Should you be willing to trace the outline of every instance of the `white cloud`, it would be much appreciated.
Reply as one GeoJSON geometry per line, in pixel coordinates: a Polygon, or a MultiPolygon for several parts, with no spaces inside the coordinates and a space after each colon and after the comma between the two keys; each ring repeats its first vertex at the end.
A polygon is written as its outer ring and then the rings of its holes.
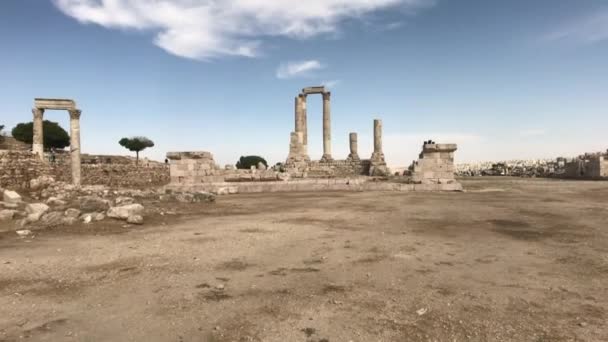
{"type": "Polygon", "coordinates": [[[311,72],[324,68],[318,60],[307,60],[305,61],[293,61],[281,64],[277,69],[276,73],[276,77],[280,79],[285,79],[297,77],[310,76],[311,72]]]}
{"type": "Polygon", "coordinates": [[[606,40],[608,40],[608,9],[604,9],[582,17],[577,18],[570,22],[564,24],[559,28],[544,37],[550,41],[567,40],[585,43],[594,43],[606,40]]]}
{"type": "Polygon", "coordinates": [[[52,0],[61,11],[83,23],[93,23],[109,28],[133,29],[156,32],[154,43],[172,54],[188,58],[203,60],[221,56],[232,55],[251,57],[258,56],[262,38],[270,36],[279,36],[293,38],[309,38],[320,34],[336,32],[341,22],[348,18],[360,18],[369,13],[390,8],[400,8],[410,12],[433,4],[434,0],[231,0],[57,0],[52,0]]]}
{"type": "Polygon", "coordinates": [[[520,136],[526,137],[541,136],[546,134],[546,130],[542,129],[538,129],[534,128],[535,129],[529,129],[523,130],[519,132],[520,136]]]}
{"type": "Polygon", "coordinates": [[[322,81],[321,84],[322,85],[329,89],[332,89],[336,87],[342,81],[338,80],[330,80],[328,81],[322,81]]]}

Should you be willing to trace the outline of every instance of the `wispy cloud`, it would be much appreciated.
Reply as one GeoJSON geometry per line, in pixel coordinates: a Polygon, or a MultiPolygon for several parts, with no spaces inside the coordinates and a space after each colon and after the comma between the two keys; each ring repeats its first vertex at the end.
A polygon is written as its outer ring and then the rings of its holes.
{"type": "Polygon", "coordinates": [[[608,40],[608,8],[607,8],[588,15],[577,18],[569,22],[563,24],[558,28],[547,34],[544,38],[550,41],[557,41],[564,40],[585,43],[594,43],[606,40],[608,40]]]}
{"type": "Polygon", "coordinates": [[[290,78],[299,77],[310,76],[313,71],[318,70],[323,68],[323,65],[319,61],[315,60],[308,60],[304,61],[291,61],[286,63],[282,63],[277,69],[276,73],[276,77],[280,79],[286,79],[290,78]]]}
{"type": "Polygon", "coordinates": [[[391,8],[398,8],[407,11],[415,11],[433,4],[435,0],[232,0],[181,0],[163,1],[141,0],[52,0],[61,11],[83,23],[93,23],[109,28],[132,29],[150,31],[156,34],[154,41],[156,45],[175,55],[188,58],[204,60],[216,57],[231,55],[253,57],[259,55],[263,37],[276,36],[301,39],[314,37],[320,34],[337,32],[341,23],[347,18],[361,18],[370,13],[391,8]]]}
{"type": "Polygon", "coordinates": [[[519,132],[519,135],[524,137],[541,136],[546,134],[546,130],[542,129],[534,128],[532,129],[526,129],[519,132]]]}
{"type": "Polygon", "coordinates": [[[321,84],[327,88],[332,89],[334,88],[339,84],[342,82],[339,80],[330,80],[326,81],[322,81],[321,84]]]}

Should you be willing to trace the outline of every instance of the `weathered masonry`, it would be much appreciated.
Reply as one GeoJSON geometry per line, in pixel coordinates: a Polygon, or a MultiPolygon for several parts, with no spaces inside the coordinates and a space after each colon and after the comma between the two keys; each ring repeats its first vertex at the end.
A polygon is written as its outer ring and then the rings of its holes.
{"type": "Polygon", "coordinates": [[[41,160],[44,160],[43,117],[45,110],[67,110],[70,116],[70,144],[71,166],[72,182],[76,185],[81,185],[81,161],[80,138],[80,120],[81,110],[78,109],[74,100],[66,99],[58,99],[36,98],[32,111],[33,115],[33,144],[32,148],[33,152],[39,156],[41,160]]]}
{"type": "Polygon", "coordinates": [[[344,160],[335,160],[332,154],[331,139],[331,94],[324,86],[304,87],[295,99],[295,130],[291,132],[289,153],[285,165],[295,177],[326,177],[364,175],[383,176],[388,175],[388,171],[382,150],[382,133],[380,120],[374,120],[374,152],[371,159],[360,159],[358,152],[358,138],[355,132],[349,134],[350,155],[344,160]],[[308,152],[308,144],[307,101],[308,95],[321,94],[323,99],[323,155],[319,161],[311,161],[308,152]]]}

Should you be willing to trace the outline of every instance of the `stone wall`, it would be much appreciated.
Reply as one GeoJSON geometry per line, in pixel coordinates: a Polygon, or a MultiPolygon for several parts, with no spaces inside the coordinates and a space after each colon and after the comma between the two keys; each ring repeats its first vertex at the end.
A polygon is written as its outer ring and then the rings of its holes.
{"type": "Polygon", "coordinates": [[[457,144],[440,144],[431,143],[423,145],[423,149],[419,157],[418,161],[414,162],[413,167],[413,180],[415,183],[430,184],[446,184],[455,183],[455,173],[456,169],[454,163],[454,153],[457,148],[457,144]]]}
{"type": "MultiPolygon", "coordinates": [[[[144,165],[124,164],[82,164],[82,185],[104,185],[114,187],[122,187],[135,188],[165,185],[169,183],[169,168],[163,164],[155,163],[148,166],[144,165]]],[[[58,158],[55,163],[42,162],[36,155],[28,151],[0,151],[0,186],[13,189],[27,188],[31,180],[43,175],[49,175],[57,181],[71,182],[71,175],[69,163],[69,158],[58,158]]]]}
{"type": "Polygon", "coordinates": [[[289,176],[287,174],[272,170],[266,170],[265,168],[245,170],[240,170],[229,167],[221,168],[215,162],[211,153],[203,151],[192,151],[188,152],[171,152],[167,153],[167,157],[170,161],[170,184],[181,185],[193,185],[207,183],[234,182],[258,182],[282,180],[289,176]]]}
{"type": "Polygon", "coordinates": [[[7,150],[0,150],[0,187],[12,189],[26,188],[29,187],[30,180],[37,178],[40,176],[52,173],[52,169],[44,163],[35,155],[29,151],[7,150]]]}
{"type": "Polygon", "coordinates": [[[571,162],[566,164],[565,171],[562,178],[579,179],[608,179],[608,155],[594,155],[592,156],[586,156],[580,157],[571,162]]]}
{"type": "Polygon", "coordinates": [[[319,161],[312,161],[307,163],[306,177],[311,178],[324,178],[347,177],[366,175],[369,175],[370,164],[370,160],[351,160],[347,159],[345,160],[319,161]]]}

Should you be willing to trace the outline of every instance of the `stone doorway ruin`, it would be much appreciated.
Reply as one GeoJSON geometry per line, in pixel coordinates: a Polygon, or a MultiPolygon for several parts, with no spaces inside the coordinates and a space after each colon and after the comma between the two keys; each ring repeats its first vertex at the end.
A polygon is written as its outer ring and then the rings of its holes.
{"type": "Polygon", "coordinates": [[[79,186],[81,183],[81,162],[80,139],[80,120],[81,110],[77,109],[75,100],[66,99],[58,99],[36,98],[32,111],[33,115],[33,140],[32,151],[39,156],[40,159],[44,161],[43,117],[45,110],[68,110],[70,117],[70,148],[71,166],[72,184],[79,186]]]}
{"type": "Polygon", "coordinates": [[[301,135],[302,152],[308,159],[308,146],[307,113],[307,96],[314,94],[321,94],[323,99],[323,153],[321,161],[332,161],[331,142],[331,112],[330,99],[331,93],[326,90],[324,86],[304,87],[301,92],[295,99],[295,132],[298,136],[301,135]]]}

